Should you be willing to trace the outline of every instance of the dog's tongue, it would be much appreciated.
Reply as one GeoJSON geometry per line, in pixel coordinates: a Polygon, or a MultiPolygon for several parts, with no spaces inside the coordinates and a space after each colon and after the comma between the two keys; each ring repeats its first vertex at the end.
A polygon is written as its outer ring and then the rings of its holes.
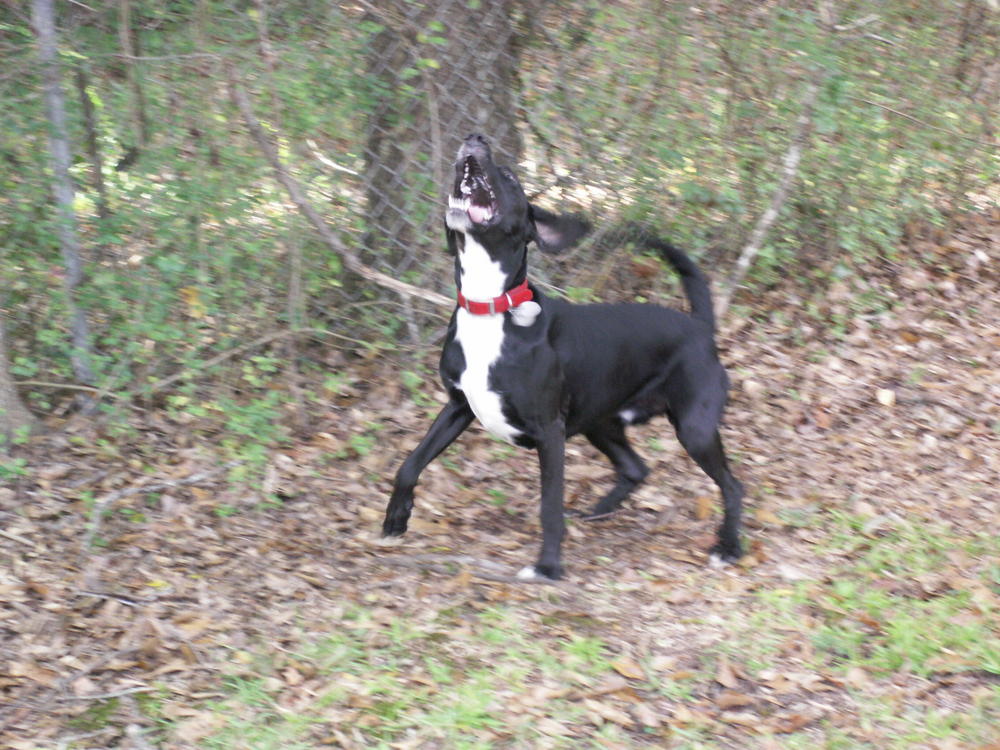
{"type": "Polygon", "coordinates": [[[492,218],[492,209],[487,206],[482,206],[473,204],[469,206],[468,211],[469,218],[476,223],[482,223],[492,218]]]}

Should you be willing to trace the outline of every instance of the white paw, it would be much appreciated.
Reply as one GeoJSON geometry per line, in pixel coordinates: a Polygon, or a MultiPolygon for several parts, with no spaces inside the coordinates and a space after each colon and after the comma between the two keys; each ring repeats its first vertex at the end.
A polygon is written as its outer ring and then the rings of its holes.
{"type": "Polygon", "coordinates": [[[724,569],[729,567],[730,563],[726,562],[722,557],[715,553],[710,553],[708,563],[710,568],[717,569],[724,569]]]}
{"type": "Polygon", "coordinates": [[[544,577],[539,574],[533,566],[526,566],[519,571],[516,575],[519,580],[529,581],[536,580],[542,580],[544,577]]]}

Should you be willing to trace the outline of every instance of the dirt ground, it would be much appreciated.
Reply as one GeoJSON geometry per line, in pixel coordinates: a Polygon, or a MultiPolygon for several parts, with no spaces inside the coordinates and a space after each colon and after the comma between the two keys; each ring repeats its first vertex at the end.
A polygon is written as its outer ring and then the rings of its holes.
{"type": "MultiPolygon", "coordinates": [[[[313,708],[325,667],[302,656],[304,647],[337,630],[355,632],[359,609],[368,613],[367,653],[379,653],[395,622],[436,623],[434,634],[416,642],[474,650],[482,612],[503,610],[527,661],[536,646],[559,656],[567,643],[598,642],[607,668],[557,684],[558,665],[533,668],[492,712],[510,713],[510,727],[485,722],[474,734],[485,747],[545,747],[1000,747],[996,670],[947,647],[917,668],[879,666],[848,649],[838,661],[820,637],[838,617],[836,596],[873,639],[889,641],[890,625],[864,621],[865,586],[913,603],[962,592],[961,621],[998,637],[1000,561],[992,557],[1000,525],[1000,216],[971,218],[946,238],[926,230],[897,259],[815,290],[792,279],[755,298],[741,297],[719,335],[720,349],[734,384],[723,437],[747,491],[746,558],[740,566],[717,570],[705,565],[719,511],[715,489],[680,449],[664,420],[634,430],[635,443],[654,471],[626,509],[602,523],[571,523],[564,555],[567,579],[557,585],[521,585],[509,578],[538,551],[535,457],[492,440],[475,427],[423,476],[409,533],[398,542],[383,545],[377,533],[394,469],[426,428],[441,396],[432,378],[415,394],[386,363],[357,363],[310,432],[274,453],[259,491],[235,490],[209,439],[160,413],[148,414],[130,444],[115,442],[82,420],[72,419],[24,449],[29,471],[0,488],[0,745],[7,747],[221,747],[233,675],[266,674],[277,704],[329,719],[304,733],[301,746],[450,747],[449,734],[426,728],[378,736],[369,705],[347,697],[313,708]],[[928,715],[966,717],[940,733],[903,715],[917,705],[928,715]],[[919,554],[942,539],[941,565],[924,565],[919,554]]],[[[585,508],[609,486],[610,468],[590,446],[574,438],[567,462],[568,506],[585,508]]],[[[403,663],[393,668],[413,692],[441,682],[403,663]]]]}

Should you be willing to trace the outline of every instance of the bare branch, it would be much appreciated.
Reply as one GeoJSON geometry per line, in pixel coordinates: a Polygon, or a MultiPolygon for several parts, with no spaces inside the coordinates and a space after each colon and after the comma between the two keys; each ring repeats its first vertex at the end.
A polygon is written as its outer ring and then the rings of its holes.
{"type": "Polygon", "coordinates": [[[133,694],[151,692],[156,688],[148,686],[136,686],[138,687],[129,688],[114,692],[98,694],[61,696],[58,700],[62,702],[79,701],[94,701],[107,700],[133,694]]]}
{"type": "Polygon", "coordinates": [[[96,502],[91,512],[91,524],[84,541],[83,548],[85,552],[90,548],[100,529],[104,512],[112,504],[122,498],[136,494],[154,492],[198,483],[218,474],[243,462],[234,460],[207,471],[194,474],[186,478],[178,480],[167,480],[157,483],[128,488],[112,492],[96,502]]]}
{"type": "Polygon", "coordinates": [[[848,95],[849,99],[880,108],[892,114],[903,118],[927,128],[944,133],[956,138],[968,141],[972,143],[990,150],[1000,150],[1000,142],[993,142],[983,141],[943,127],[932,124],[911,115],[875,101],[862,97],[848,95]]]}
{"type": "Polygon", "coordinates": [[[232,66],[227,65],[232,99],[240,111],[247,127],[274,171],[275,175],[299,210],[329,247],[342,258],[348,269],[366,279],[406,297],[413,297],[429,301],[444,307],[453,307],[455,303],[452,299],[438,293],[416,287],[365,265],[356,254],[344,245],[309,202],[302,187],[283,165],[277,152],[254,113],[249,99],[244,89],[237,79],[232,66]]]}
{"type": "Polygon", "coordinates": [[[800,114],[797,120],[796,129],[784,158],[781,178],[768,207],[758,220],[747,243],[743,249],[725,287],[717,297],[716,304],[716,316],[721,320],[728,309],[736,289],[742,282],[758,254],[768,233],[778,216],[787,199],[796,176],[804,147],[812,120],[813,111],[820,89],[820,83],[809,84],[800,114]]]}

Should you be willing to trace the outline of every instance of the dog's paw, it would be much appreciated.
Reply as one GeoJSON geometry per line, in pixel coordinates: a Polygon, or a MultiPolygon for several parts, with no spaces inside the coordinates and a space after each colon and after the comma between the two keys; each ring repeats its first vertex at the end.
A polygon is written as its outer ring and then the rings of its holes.
{"type": "Polygon", "coordinates": [[[715,568],[720,568],[738,563],[743,554],[739,544],[733,545],[724,544],[720,542],[714,546],[709,551],[709,566],[715,568]]]}
{"type": "Polygon", "coordinates": [[[558,568],[551,568],[548,566],[526,566],[517,573],[517,579],[526,582],[553,582],[561,578],[561,570],[558,568]]]}
{"type": "Polygon", "coordinates": [[[407,519],[395,519],[387,517],[384,521],[382,527],[382,537],[398,537],[403,535],[407,529],[407,519]]]}

